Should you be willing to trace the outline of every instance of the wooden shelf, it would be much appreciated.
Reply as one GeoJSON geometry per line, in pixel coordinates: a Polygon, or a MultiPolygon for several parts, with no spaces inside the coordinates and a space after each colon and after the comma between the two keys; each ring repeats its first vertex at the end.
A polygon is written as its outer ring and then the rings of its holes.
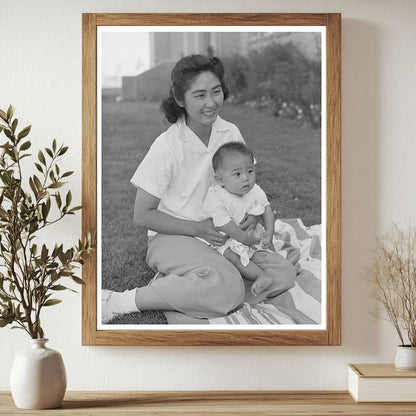
{"type": "Polygon", "coordinates": [[[84,415],[109,415],[113,416],[142,415],[157,415],[182,416],[191,415],[212,416],[241,415],[272,416],[313,415],[317,416],[332,415],[352,415],[385,416],[416,415],[415,403],[355,403],[351,396],[346,392],[332,391],[298,391],[294,392],[284,391],[277,392],[273,391],[255,392],[251,391],[227,392],[222,391],[198,392],[186,392],[176,391],[174,392],[67,392],[61,408],[42,411],[17,409],[9,392],[0,392],[0,415],[37,415],[41,414],[49,416],[71,415],[75,416],[84,415]]]}

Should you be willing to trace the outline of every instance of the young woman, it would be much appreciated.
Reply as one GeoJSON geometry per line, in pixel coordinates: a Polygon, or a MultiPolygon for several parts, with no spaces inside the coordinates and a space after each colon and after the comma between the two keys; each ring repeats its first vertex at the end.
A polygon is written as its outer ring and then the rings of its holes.
{"type": "MultiPolygon", "coordinates": [[[[199,318],[205,318],[223,316],[238,308],[244,301],[245,289],[240,273],[231,263],[197,237],[217,246],[223,245],[227,238],[214,227],[212,220],[200,217],[203,202],[209,187],[215,183],[211,163],[212,156],[219,147],[228,142],[244,141],[237,127],[219,117],[220,110],[229,93],[224,81],[224,69],[221,60],[198,55],[190,55],[178,61],[172,72],[169,96],[162,103],[161,108],[172,125],[156,139],[131,179],[137,190],[134,212],[134,219],[137,224],[148,229],[149,238],[147,256],[147,262],[152,269],[165,275],[147,286],[120,293],[104,290],[102,294],[102,323],[110,321],[115,315],[143,310],[175,310],[199,318]]],[[[275,256],[271,259],[265,257],[266,269],[287,275],[289,281],[293,282],[295,274],[293,266],[282,257],[275,256]]],[[[256,225],[257,217],[247,216],[239,226],[245,230],[256,225]]],[[[277,288],[272,284],[268,295],[282,290],[281,285],[277,288]]]]}

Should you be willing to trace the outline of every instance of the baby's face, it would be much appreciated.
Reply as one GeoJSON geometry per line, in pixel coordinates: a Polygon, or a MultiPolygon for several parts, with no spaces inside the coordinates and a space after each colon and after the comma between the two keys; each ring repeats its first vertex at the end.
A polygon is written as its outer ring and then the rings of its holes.
{"type": "Polygon", "coordinates": [[[224,162],[222,167],[217,171],[216,176],[218,183],[231,193],[236,195],[241,196],[249,192],[253,187],[255,183],[256,177],[254,163],[250,156],[237,154],[237,155],[228,156],[224,162]]]}

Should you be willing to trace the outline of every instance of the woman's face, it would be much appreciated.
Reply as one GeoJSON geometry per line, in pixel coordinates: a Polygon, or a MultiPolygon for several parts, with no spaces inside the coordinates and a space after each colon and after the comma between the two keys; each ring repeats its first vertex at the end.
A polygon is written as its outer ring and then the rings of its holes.
{"type": "Polygon", "coordinates": [[[223,104],[224,96],[220,81],[211,71],[205,71],[196,76],[185,93],[183,101],[178,101],[178,104],[186,109],[186,120],[187,124],[192,130],[197,131],[204,127],[210,127],[216,119],[223,104]]]}

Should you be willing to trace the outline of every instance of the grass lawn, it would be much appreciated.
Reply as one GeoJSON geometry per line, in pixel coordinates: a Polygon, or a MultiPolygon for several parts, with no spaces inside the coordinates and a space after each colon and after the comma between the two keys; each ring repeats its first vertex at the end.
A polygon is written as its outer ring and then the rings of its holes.
{"type": "MultiPolygon", "coordinates": [[[[170,125],[163,120],[158,103],[125,102],[117,103],[103,102],[102,131],[102,287],[113,290],[122,291],[146,285],[154,274],[145,263],[147,232],[134,225],[132,220],[135,195],[135,188],[128,182],[155,138],[170,125]]],[[[221,116],[238,126],[249,147],[253,149],[257,160],[257,183],[265,190],[277,218],[301,218],[305,225],[321,224],[321,147],[320,130],[297,125],[283,119],[276,118],[266,113],[244,107],[225,104],[221,116]]],[[[132,314],[117,318],[111,323],[124,324],[155,324],[166,323],[164,315],[161,311],[147,311],[141,314],[132,314]]]]}

